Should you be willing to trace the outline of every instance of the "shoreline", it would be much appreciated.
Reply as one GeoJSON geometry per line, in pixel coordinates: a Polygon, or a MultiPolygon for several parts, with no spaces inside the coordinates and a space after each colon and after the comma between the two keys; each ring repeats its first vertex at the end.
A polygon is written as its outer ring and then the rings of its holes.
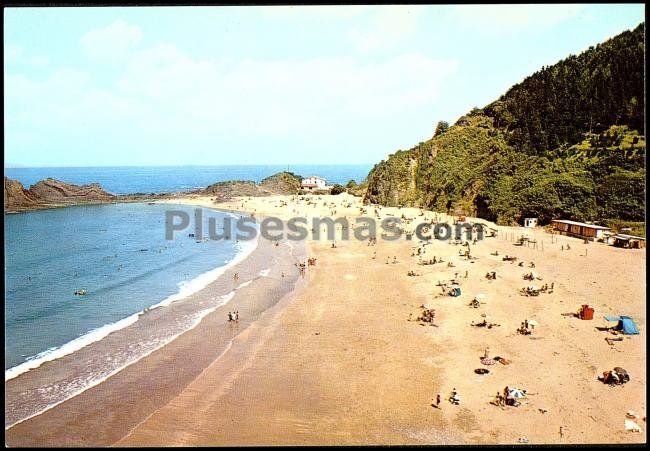
{"type": "MultiPolygon", "coordinates": [[[[260,276],[259,272],[267,267],[269,253],[276,253],[276,247],[262,241],[260,251],[223,274],[227,281],[236,270],[240,273],[241,280],[233,297],[229,302],[207,314],[196,327],[181,334],[173,340],[97,385],[43,413],[5,430],[5,439],[10,446],[31,446],[59,444],[71,446],[94,444],[99,446],[112,444],[153,411],[170,400],[224,351],[230,341],[267,309],[268,305],[279,301],[274,297],[268,298],[264,295],[271,289],[280,298],[290,291],[298,277],[280,279],[275,268],[266,276],[260,276]],[[229,324],[225,321],[226,311],[235,309],[240,310],[241,318],[237,324],[229,324]],[[216,345],[206,347],[205,337],[216,345]],[[245,282],[248,278],[255,279],[250,285],[245,282]]],[[[221,288],[214,283],[192,296],[198,299],[213,296],[221,288]]],[[[277,264],[287,271],[293,266],[293,261],[279,255],[277,264]]]]}
{"type": "MultiPolygon", "coordinates": [[[[461,246],[435,240],[424,246],[423,258],[442,257],[453,265],[417,266],[417,241],[378,242],[375,246],[354,240],[338,242],[332,249],[327,241],[309,241],[318,263],[308,287],[271,323],[251,330],[246,341],[236,342],[219,364],[211,367],[171,401],[116,444],[120,446],[298,445],[447,444],[517,444],[521,438],[533,443],[637,443],[646,440],[643,420],[641,434],[626,433],[622,424],[628,409],[645,417],[645,342],[642,337],[628,337],[612,348],[604,339],[607,335],[595,329],[602,321],[582,321],[561,316],[587,302],[595,307],[598,315],[630,314],[645,334],[644,285],[645,254],[562,236],[551,236],[541,229],[525,230],[546,246],[534,247],[516,246],[513,237],[525,229],[497,226],[500,234],[471,246],[476,260],[461,258],[461,246]],[[555,293],[534,298],[519,295],[530,260],[547,283],[555,282],[555,293]],[[529,394],[520,407],[499,408],[490,404],[495,392],[506,385],[527,389],[529,394]],[[625,386],[614,389],[596,380],[597,374],[620,364],[634,376],[625,386]],[[487,345],[491,355],[506,356],[511,364],[490,366],[488,376],[474,374],[487,345]],[[456,272],[464,292],[458,299],[443,295],[436,283],[453,278],[456,272]],[[514,332],[525,318],[537,321],[539,330],[528,338],[514,332]],[[415,320],[423,305],[436,310],[435,328],[415,320]],[[490,330],[470,326],[484,315],[501,326],[490,330]],[[467,305],[478,293],[485,293],[484,304],[476,310],[467,305]],[[501,258],[508,253],[526,262],[524,269],[501,258]],[[446,400],[454,387],[462,396],[458,407],[446,400]],[[499,279],[489,281],[483,275],[496,270],[499,279]],[[441,405],[435,408],[436,393],[441,395],[441,405]],[[419,274],[414,278],[405,274],[410,270],[419,274]],[[569,253],[560,247],[572,244],[569,253]]],[[[219,208],[246,208],[258,215],[271,215],[286,219],[295,208],[304,216],[329,215],[334,203],[339,217],[359,215],[359,204],[344,208],[350,197],[322,196],[307,203],[295,197],[281,196],[264,199],[243,198],[218,204],[219,208]]],[[[419,209],[380,207],[374,210],[380,215],[419,217],[419,209]]],[[[435,212],[425,212],[425,220],[436,216],[435,212]]],[[[206,197],[204,207],[213,203],[206,197]]]]}
{"type": "MultiPolygon", "coordinates": [[[[236,255],[233,263],[216,269],[221,273],[216,280],[211,281],[208,285],[178,301],[166,305],[165,309],[153,308],[143,315],[139,315],[138,321],[146,318],[155,323],[153,316],[159,316],[170,308],[181,310],[183,306],[189,303],[203,302],[209,299],[215,299],[215,296],[227,297],[229,292],[233,295],[222,303],[200,313],[204,313],[198,321],[188,329],[184,330],[153,350],[113,372],[90,386],[60,402],[7,427],[5,431],[6,439],[11,443],[15,437],[18,443],[38,443],[38,438],[29,433],[25,435],[14,431],[23,427],[30,429],[29,424],[49,421],[42,419],[65,409],[66,404],[79,404],[78,398],[93,398],[92,392],[104,392],[102,386],[119,379],[122,373],[134,373],[133,367],[139,368],[143,360],[151,359],[152,354],[167,354],[166,349],[184,336],[198,329],[202,329],[205,323],[215,324],[215,314],[223,318],[225,310],[237,304],[242,292],[253,292],[259,290],[258,285],[269,285],[264,280],[274,277],[269,268],[261,268],[267,262],[270,245],[266,243],[265,249],[259,250],[259,239],[249,253],[244,250],[236,255]],[[240,281],[234,288],[229,285],[232,275],[237,270],[240,274],[240,281]],[[261,270],[257,272],[251,272],[256,268],[261,270]]],[[[46,373],[52,365],[64,367],[68,364],[74,366],[79,357],[78,353],[91,353],[93,347],[110,348],[110,342],[115,342],[116,337],[126,329],[122,329],[116,334],[110,334],[102,339],[82,348],[76,352],[45,363],[40,367],[5,382],[5,391],[20,392],[25,379],[32,379],[32,386],[38,388],[38,372],[46,373]]],[[[245,327],[246,321],[240,321],[238,327],[245,327]]],[[[149,326],[140,323],[140,327],[153,327],[153,324],[149,326]]],[[[230,340],[227,334],[221,338],[230,340]]],[[[280,260],[287,260],[291,255],[287,256],[280,260]]],[[[4,404],[7,409],[7,396],[4,404]]],[[[41,382],[50,382],[47,378],[41,382]]],[[[174,314],[168,311],[168,315],[174,314]]]]}
{"type": "MultiPolygon", "coordinates": [[[[104,338],[108,335],[130,326],[138,321],[141,316],[149,311],[166,306],[177,301],[181,301],[188,296],[202,289],[207,285],[215,282],[231,267],[236,265],[248,257],[258,245],[257,237],[253,245],[241,246],[232,259],[225,264],[196,275],[193,279],[186,281],[186,286],[195,285],[203,279],[211,278],[196,289],[183,292],[184,287],[179,287],[179,291],[126,317],[91,330],[76,338],[59,346],[40,352],[21,363],[5,370],[5,382],[15,378],[46,363],[73,353],[87,346],[104,338]],[[52,354],[57,355],[52,358],[52,354]]],[[[228,211],[224,211],[212,208],[213,210],[222,213],[231,213],[228,211]]],[[[77,207],[86,205],[73,205],[77,207]]]]}
{"type": "MultiPolygon", "coordinates": [[[[622,423],[628,409],[645,418],[645,282],[645,253],[559,236],[551,237],[541,229],[527,230],[542,247],[518,247],[510,240],[524,229],[498,226],[499,235],[471,246],[476,260],[464,259],[455,243],[433,240],[424,246],[416,240],[380,241],[374,246],[360,240],[338,241],[333,249],[326,240],[306,240],[310,257],[317,258],[317,266],[306,274],[309,282],[282,298],[245,329],[232,335],[228,352],[213,352],[203,359],[191,378],[176,374],[167,383],[149,382],[143,386],[160,401],[150,404],[129,422],[116,418],[128,413],[134,398],[124,392],[138,388],[126,373],[97,386],[108,397],[126,399],[108,406],[109,425],[86,423],[86,429],[102,432],[108,427],[113,434],[92,438],[73,421],[85,404],[53,408],[68,425],[29,443],[96,443],[123,446],[252,445],[449,444],[472,443],[515,444],[523,437],[531,443],[636,443],[645,441],[644,421],[641,434],[625,433],[622,423]],[[596,306],[597,315],[628,314],[634,318],[642,333],[611,347],[595,328],[601,321],[582,321],[561,315],[586,303],[596,306]],[[545,282],[555,282],[555,293],[533,298],[520,296],[519,289],[527,283],[522,277],[532,260],[545,282]],[[489,403],[504,384],[529,390],[520,407],[498,408],[489,403]],[[633,377],[625,386],[614,389],[597,381],[595,376],[617,364],[627,369],[633,377]],[[474,374],[487,345],[491,355],[505,356],[512,364],[489,366],[490,375],[474,374]],[[454,278],[454,272],[462,285],[462,295],[456,299],[442,294],[437,282],[454,278]],[[540,329],[530,338],[514,332],[525,317],[537,321],[540,329]],[[422,311],[421,305],[436,310],[435,328],[414,320],[422,311]],[[423,247],[422,259],[441,257],[453,265],[419,266],[415,249],[423,247]],[[490,330],[470,327],[483,316],[501,326],[490,330]],[[479,293],[485,293],[485,304],[475,310],[466,304],[479,293]],[[446,401],[452,388],[460,391],[462,402],[458,407],[446,401]],[[509,253],[527,264],[522,268],[501,258],[509,253]],[[486,280],[484,273],[496,270],[497,280],[486,280]],[[442,396],[441,406],[434,407],[436,393],[442,396]],[[571,252],[559,248],[571,243],[571,252]]],[[[360,215],[360,203],[348,196],[319,196],[310,203],[289,195],[263,198],[243,198],[216,204],[208,197],[185,199],[184,204],[251,213],[256,217],[275,216],[285,220],[298,210],[302,216],[329,216],[334,207],[342,218],[360,215]]],[[[175,341],[135,365],[139,371],[174,371],[186,361],[175,341]]],[[[201,348],[214,341],[220,323],[212,312],[201,325],[179,338],[201,348]]],[[[57,422],[46,414],[9,430],[8,442],[26,443],[23,437],[35,428],[48,428],[57,422]]],[[[369,206],[370,213],[418,218],[420,209],[369,206]]],[[[260,288],[263,298],[276,292],[269,286],[260,288]]],[[[424,221],[437,217],[435,212],[424,212],[424,221]]],[[[102,398],[94,394],[86,403],[102,398]]]]}

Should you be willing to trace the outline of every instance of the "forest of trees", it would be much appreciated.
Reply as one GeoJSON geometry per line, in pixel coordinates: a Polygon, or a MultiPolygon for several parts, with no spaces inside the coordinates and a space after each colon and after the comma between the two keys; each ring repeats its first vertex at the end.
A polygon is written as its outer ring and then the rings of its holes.
{"type": "Polygon", "coordinates": [[[602,133],[612,125],[624,124],[644,134],[644,23],[632,31],[627,31],[606,42],[590,48],[578,56],[571,56],[552,66],[543,68],[506,92],[499,100],[489,105],[479,112],[495,119],[494,126],[507,131],[508,142],[519,150],[538,154],[580,141],[584,132],[602,133]]]}
{"type": "Polygon", "coordinates": [[[503,224],[516,222],[527,216],[537,216],[543,224],[553,218],[600,221],[643,221],[645,216],[644,43],[644,23],[633,30],[625,32],[576,56],[571,56],[550,67],[545,67],[510,89],[498,100],[481,109],[475,108],[451,127],[444,121],[439,122],[432,138],[407,151],[399,151],[375,166],[368,177],[367,201],[393,205],[415,205],[434,209],[474,214],[503,224]]]}

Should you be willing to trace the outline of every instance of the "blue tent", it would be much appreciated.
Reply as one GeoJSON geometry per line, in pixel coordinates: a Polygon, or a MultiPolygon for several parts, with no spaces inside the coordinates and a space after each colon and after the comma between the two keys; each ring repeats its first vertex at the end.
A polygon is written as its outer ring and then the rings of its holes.
{"type": "Polygon", "coordinates": [[[618,323],[616,327],[617,330],[621,330],[624,334],[629,335],[635,335],[640,333],[637,326],[634,322],[632,318],[627,316],[604,316],[605,320],[610,321],[617,321],[618,323]]]}

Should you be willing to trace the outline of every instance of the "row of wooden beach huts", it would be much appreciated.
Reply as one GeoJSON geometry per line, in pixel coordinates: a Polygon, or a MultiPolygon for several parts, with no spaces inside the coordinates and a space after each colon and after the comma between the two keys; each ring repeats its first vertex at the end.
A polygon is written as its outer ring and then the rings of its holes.
{"type": "Polygon", "coordinates": [[[580,222],[569,220],[556,219],[551,221],[551,225],[554,231],[561,234],[593,241],[598,241],[618,247],[629,248],[645,248],[646,242],[644,237],[612,232],[611,228],[594,224],[580,222]]]}

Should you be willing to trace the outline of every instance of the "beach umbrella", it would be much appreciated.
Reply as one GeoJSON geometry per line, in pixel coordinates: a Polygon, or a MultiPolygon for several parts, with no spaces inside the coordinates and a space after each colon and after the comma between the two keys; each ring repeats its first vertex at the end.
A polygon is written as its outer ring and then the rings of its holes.
{"type": "Polygon", "coordinates": [[[476,299],[480,301],[485,299],[485,294],[481,293],[480,293],[476,295],[476,299]]]}
{"type": "Polygon", "coordinates": [[[531,326],[536,327],[538,326],[538,323],[534,320],[528,320],[528,324],[531,326]]]}
{"type": "Polygon", "coordinates": [[[513,389],[509,389],[508,395],[512,398],[524,398],[526,395],[525,390],[518,389],[516,388],[511,388],[513,389]]]}

